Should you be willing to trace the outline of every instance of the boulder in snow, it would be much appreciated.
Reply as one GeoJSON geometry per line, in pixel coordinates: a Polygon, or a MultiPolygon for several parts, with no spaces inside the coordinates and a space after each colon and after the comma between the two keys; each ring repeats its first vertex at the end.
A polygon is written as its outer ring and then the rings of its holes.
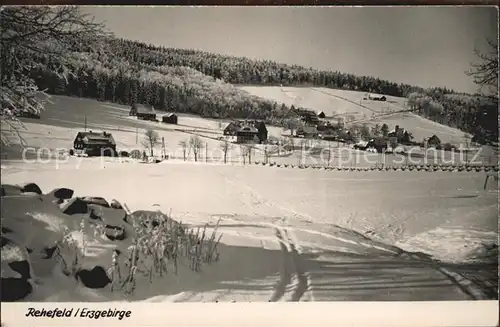
{"type": "Polygon", "coordinates": [[[13,270],[18,273],[21,277],[22,278],[27,280],[31,278],[30,268],[29,263],[26,259],[21,261],[13,261],[8,263],[8,266],[13,270]]]}
{"type": "Polygon", "coordinates": [[[89,218],[93,220],[102,220],[102,212],[97,209],[97,208],[89,206],[89,218]]]}
{"type": "Polygon", "coordinates": [[[112,241],[119,240],[117,241],[124,240],[126,237],[126,232],[124,227],[120,226],[115,226],[107,224],[105,227],[105,234],[108,239],[112,241]]]}
{"type": "Polygon", "coordinates": [[[113,199],[110,204],[110,207],[116,209],[123,209],[122,205],[117,201],[118,200],[113,199]]]}
{"type": "Polygon", "coordinates": [[[27,183],[20,186],[23,193],[27,193],[29,192],[36,193],[40,195],[42,195],[43,194],[40,188],[37,184],[33,183],[27,183]]]}
{"type": "Polygon", "coordinates": [[[29,262],[26,260],[19,260],[21,261],[2,262],[2,266],[8,266],[6,267],[2,267],[1,289],[1,302],[7,302],[17,301],[23,299],[33,291],[30,281],[31,275],[29,262]]]}
{"type": "Polygon", "coordinates": [[[94,197],[86,196],[82,198],[81,199],[88,204],[93,204],[102,206],[108,208],[111,206],[109,204],[104,198],[100,197],[94,197]]]}
{"type": "Polygon", "coordinates": [[[94,289],[103,288],[107,286],[111,281],[108,276],[104,268],[100,266],[95,266],[92,270],[84,269],[80,269],[74,276],[81,281],[83,285],[89,288],[94,289]]]}
{"type": "Polygon", "coordinates": [[[73,197],[74,191],[70,189],[66,188],[58,188],[53,190],[47,195],[51,195],[57,199],[70,199],[73,197]]]}
{"type": "Polygon", "coordinates": [[[88,204],[79,198],[77,197],[73,198],[66,202],[61,204],[60,207],[62,212],[69,215],[78,214],[84,214],[88,212],[88,204]]]}
{"type": "Polygon", "coordinates": [[[1,277],[1,284],[0,291],[1,295],[0,302],[11,302],[21,300],[30,294],[33,290],[33,288],[29,281],[21,278],[5,278],[1,277]]]}

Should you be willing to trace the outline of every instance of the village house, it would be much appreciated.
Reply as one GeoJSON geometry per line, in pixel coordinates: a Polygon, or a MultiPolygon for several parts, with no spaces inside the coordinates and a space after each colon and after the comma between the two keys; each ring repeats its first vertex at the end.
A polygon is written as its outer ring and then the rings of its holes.
{"type": "Polygon", "coordinates": [[[236,132],[237,143],[247,143],[251,142],[260,143],[260,141],[258,135],[258,129],[253,126],[245,126],[241,128],[236,132]]]}
{"type": "Polygon", "coordinates": [[[388,133],[388,137],[392,138],[396,138],[397,142],[402,143],[409,143],[413,137],[410,132],[409,132],[404,128],[400,128],[399,125],[396,125],[394,130],[393,130],[388,133]]]}
{"type": "Polygon", "coordinates": [[[308,125],[315,126],[320,122],[318,115],[315,114],[317,113],[310,111],[304,111],[300,113],[300,118],[304,123],[308,125]]]}
{"type": "Polygon", "coordinates": [[[296,136],[300,137],[309,138],[316,138],[318,135],[318,131],[316,127],[317,126],[301,126],[303,127],[299,127],[296,132],[296,136]]]}
{"type": "Polygon", "coordinates": [[[73,145],[75,151],[85,153],[89,156],[112,156],[116,155],[116,143],[111,133],[103,132],[101,133],[89,131],[87,132],[78,132],[73,145]]]}
{"type": "Polygon", "coordinates": [[[430,147],[436,147],[441,145],[441,141],[436,135],[432,135],[427,141],[427,146],[430,147]]]}
{"type": "Polygon", "coordinates": [[[326,116],[324,112],[322,111],[321,111],[317,114],[318,118],[319,118],[323,119],[327,117],[326,116]]]}
{"type": "Polygon", "coordinates": [[[253,142],[259,144],[266,143],[268,136],[268,132],[265,123],[261,121],[242,121],[239,126],[241,127],[235,133],[237,143],[244,143],[253,142]]]}
{"type": "Polygon", "coordinates": [[[174,124],[178,124],[178,117],[177,115],[173,113],[168,113],[170,114],[167,114],[162,117],[162,121],[163,123],[174,124]]]}
{"type": "Polygon", "coordinates": [[[156,120],[156,112],[153,106],[149,105],[139,104],[134,103],[131,107],[129,114],[131,116],[135,116],[139,119],[146,120],[156,120]]]}
{"type": "Polygon", "coordinates": [[[237,131],[241,128],[241,126],[240,122],[236,121],[232,121],[234,122],[231,122],[225,127],[223,131],[223,135],[228,136],[236,136],[237,131]]]}

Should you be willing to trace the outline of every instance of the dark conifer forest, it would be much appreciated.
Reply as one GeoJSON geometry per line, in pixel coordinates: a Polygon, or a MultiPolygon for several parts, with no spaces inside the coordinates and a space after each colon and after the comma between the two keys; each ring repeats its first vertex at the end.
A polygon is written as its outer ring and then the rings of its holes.
{"type": "MultiPolygon", "coordinates": [[[[206,117],[263,119],[271,123],[281,124],[294,114],[293,108],[251,95],[234,85],[291,86],[311,86],[367,92],[408,98],[408,104],[416,113],[434,121],[472,133],[481,141],[498,139],[498,97],[486,97],[477,95],[459,94],[448,88],[426,89],[405,84],[399,84],[369,76],[357,76],[336,71],[325,71],[269,61],[227,56],[192,50],[165,48],[112,37],[104,37],[96,44],[88,45],[76,41],[64,66],[64,72],[59,72],[53,67],[62,67],[41,52],[36,60],[39,64],[34,66],[29,73],[39,87],[51,94],[85,97],[127,105],[137,102],[149,104],[160,110],[197,114],[206,117]]],[[[4,71],[11,63],[7,60],[2,60],[4,71]]]]}

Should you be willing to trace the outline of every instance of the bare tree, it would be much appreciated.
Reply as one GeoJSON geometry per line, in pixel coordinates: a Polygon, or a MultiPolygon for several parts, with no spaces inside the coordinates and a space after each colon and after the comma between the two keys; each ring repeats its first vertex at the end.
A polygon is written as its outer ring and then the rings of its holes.
{"type": "Polygon", "coordinates": [[[293,136],[295,131],[301,127],[305,126],[304,125],[304,123],[300,120],[296,118],[291,118],[284,121],[284,127],[286,130],[290,130],[290,135],[293,136]]]}
{"type": "Polygon", "coordinates": [[[289,143],[290,149],[292,152],[295,151],[295,140],[293,138],[289,138],[289,143]]]}
{"type": "MultiPolygon", "coordinates": [[[[104,25],[96,22],[87,14],[80,12],[76,6],[59,6],[55,7],[43,6],[10,6],[0,8],[0,55],[1,59],[0,76],[0,121],[6,124],[20,136],[18,128],[19,121],[16,117],[16,112],[23,111],[36,115],[42,111],[48,99],[48,95],[39,90],[30,74],[33,69],[41,66],[41,60],[48,63],[46,67],[65,79],[70,73],[68,65],[71,60],[70,54],[73,47],[86,47],[91,51],[99,51],[98,41],[100,37],[105,36],[104,25]]],[[[9,143],[8,136],[2,132],[1,141],[5,146],[9,143]]]]}
{"type": "Polygon", "coordinates": [[[254,149],[253,146],[249,146],[248,149],[248,161],[250,165],[252,162],[252,150],[254,149]]]}
{"type": "Polygon", "coordinates": [[[183,152],[183,160],[186,161],[188,145],[188,142],[185,140],[183,140],[179,142],[179,146],[182,148],[183,152]]]}
{"type": "Polygon", "coordinates": [[[240,147],[240,152],[241,156],[243,159],[243,164],[246,164],[246,158],[248,154],[249,156],[249,147],[243,144],[241,144],[240,147]]]}
{"type": "Polygon", "coordinates": [[[474,52],[478,59],[478,61],[471,64],[471,69],[465,72],[467,75],[473,78],[474,83],[478,85],[481,91],[486,87],[490,89],[494,94],[498,94],[498,73],[499,69],[498,64],[498,44],[491,40],[487,40],[488,44],[488,51],[482,52],[476,48],[474,52]]]}
{"type": "Polygon", "coordinates": [[[154,147],[158,145],[160,142],[160,138],[157,132],[152,129],[149,129],[145,131],[143,143],[142,141],[143,146],[150,149],[150,154],[152,158],[154,155],[154,147]]]}
{"type": "Polygon", "coordinates": [[[227,155],[229,151],[233,148],[233,145],[226,140],[221,145],[220,143],[220,147],[224,154],[224,163],[227,163],[227,155]]]}
{"type": "Polygon", "coordinates": [[[197,161],[201,150],[203,147],[203,142],[199,136],[193,135],[192,135],[189,140],[189,145],[190,149],[192,149],[194,155],[195,161],[197,161]]]}

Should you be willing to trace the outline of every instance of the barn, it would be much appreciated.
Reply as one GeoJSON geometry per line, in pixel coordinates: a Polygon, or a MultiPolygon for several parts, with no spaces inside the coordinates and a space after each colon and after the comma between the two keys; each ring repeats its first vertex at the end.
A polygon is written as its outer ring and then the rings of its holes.
{"type": "Polygon", "coordinates": [[[162,117],[162,121],[163,123],[172,124],[178,124],[178,117],[177,115],[173,113],[168,113],[170,114],[167,114],[162,117]]]}
{"type": "Polygon", "coordinates": [[[156,120],[156,112],[153,106],[149,105],[139,104],[134,103],[131,107],[129,114],[131,116],[135,116],[139,119],[146,120],[156,120]]]}
{"type": "Polygon", "coordinates": [[[74,146],[75,151],[85,153],[89,156],[116,156],[116,143],[111,133],[103,132],[101,133],[89,131],[87,132],[78,132],[75,138],[73,148],[74,146]]]}

